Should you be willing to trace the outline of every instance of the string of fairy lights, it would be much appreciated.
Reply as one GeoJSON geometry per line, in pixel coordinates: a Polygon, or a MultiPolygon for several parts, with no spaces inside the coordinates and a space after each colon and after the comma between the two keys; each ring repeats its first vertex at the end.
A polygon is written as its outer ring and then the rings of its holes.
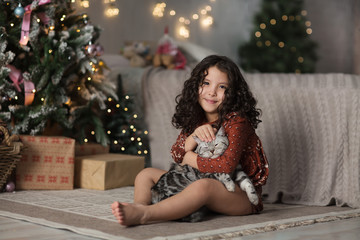
{"type": "MultiPolygon", "coordinates": [[[[217,0],[210,0],[201,7],[199,8],[200,10],[193,12],[188,15],[180,15],[177,10],[171,7],[169,3],[165,0],[154,4],[152,14],[156,18],[162,18],[168,16],[176,18],[179,24],[177,31],[179,36],[186,39],[190,37],[190,30],[189,26],[193,23],[198,22],[204,28],[208,28],[213,25],[214,19],[211,13],[212,9],[212,4],[217,0]]],[[[119,15],[120,11],[116,4],[116,0],[104,0],[103,2],[105,5],[105,10],[104,14],[108,17],[114,17],[119,15]]],[[[81,7],[86,8],[90,7],[90,0],[77,0],[81,7]]],[[[72,0],[72,2],[76,2],[76,0],[72,0]]]]}
{"type": "MultiPolygon", "coordinates": [[[[120,8],[116,7],[116,0],[104,0],[103,2],[105,5],[105,12],[104,12],[106,16],[110,17],[114,17],[118,15],[119,15],[119,9],[120,8]]],[[[88,0],[80,0],[80,6],[84,8],[89,8],[90,6],[90,1],[88,0]]],[[[73,4],[76,0],[72,0],[73,4]]]]}
{"type": "Polygon", "coordinates": [[[167,1],[159,2],[154,6],[152,13],[154,17],[161,18],[165,17],[167,15],[171,17],[176,17],[180,25],[177,31],[179,36],[185,38],[185,39],[190,37],[190,30],[189,25],[195,22],[199,22],[202,27],[206,28],[210,27],[213,23],[214,19],[211,13],[212,9],[211,3],[217,2],[215,0],[209,0],[208,4],[207,4],[198,11],[190,13],[188,16],[181,15],[177,17],[177,12],[175,8],[168,7],[167,1]]]}

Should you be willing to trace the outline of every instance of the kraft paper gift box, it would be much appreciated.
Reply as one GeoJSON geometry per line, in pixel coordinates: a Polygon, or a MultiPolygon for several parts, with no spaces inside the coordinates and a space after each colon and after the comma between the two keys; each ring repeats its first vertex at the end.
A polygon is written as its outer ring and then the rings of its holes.
{"type": "Polygon", "coordinates": [[[75,146],[75,157],[82,156],[93,155],[98,154],[102,154],[109,153],[109,146],[104,146],[100,144],[94,143],[88,143],[80,144],[76,143],[75,146]]]}
{"type": "Polygon", "coordinates": [[[19,189],[30,190],[47,189],[56,190],[73,189],[74,185],[74,162],[75,140],[67,137],[53,137],[20,135],[20,138],[25,147],[22,154],[22,158],[16,169],[16,188],[19,189]]]}
{"type": "Polygon", "coordinates": [[[140,156],[121,154],[110,153],[108,154],[102,154],[85,156],[75,157],[75,187],[85,188],[87,189],[104,190],[134,185],[135,176],[144,168],[144,157],[140,156]]]}

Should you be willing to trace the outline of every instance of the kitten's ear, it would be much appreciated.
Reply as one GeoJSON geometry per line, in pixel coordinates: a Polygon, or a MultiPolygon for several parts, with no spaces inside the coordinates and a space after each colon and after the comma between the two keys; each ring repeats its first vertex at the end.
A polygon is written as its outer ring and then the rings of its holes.
{"type": "Polygon", "coordinates": [[[225,130],[223,126],[221,126],[218,131],[217,134],[218,135],[225,135],[225,130]]]}

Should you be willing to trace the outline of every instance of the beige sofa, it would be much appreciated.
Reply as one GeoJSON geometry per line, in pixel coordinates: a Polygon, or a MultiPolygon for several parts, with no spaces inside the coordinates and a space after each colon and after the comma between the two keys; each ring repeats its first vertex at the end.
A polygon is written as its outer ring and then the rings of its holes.
{"type": "MultiPolygon", "coordinates": [[[[270,164],[270,176],[263,192],[267,195],[268,201],[276,201],[281,197],[282,202],[288,203],[324,206],[330,204],[360,208],[360,76],[343,74],[244,74],[258,102],[258,107],[262,109],[262,122],[259,126],[257,132],[261,139],[270,164]]],[[[179,71],[156,68],[149,68],[144,71],[142,79],[142,96],[145,118],[149,131],[152,167],[167,169],[171,160],[170,149],[176,138],[179,131],[171,125],[171,120],[175,107],[175,96],[181,91],[183,82],[190,75],[190,69],[179,71]]]]}

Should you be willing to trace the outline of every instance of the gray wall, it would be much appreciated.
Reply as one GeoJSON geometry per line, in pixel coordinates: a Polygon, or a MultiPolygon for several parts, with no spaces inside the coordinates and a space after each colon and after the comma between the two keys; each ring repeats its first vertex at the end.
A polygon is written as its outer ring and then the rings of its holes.
{"type": "MultiPolygon", "coordinates": [[[[174,27],[178,24],[176,19],[180,16],[189,17],[199,9],[208,4],[213,6],[211,13],[214,18],[214,25],[209,29],[202,29],[197,22],[191,22],[190,27],[190,38],[186,40],[211,49],[220,54],[226,55],[238,62],[237,50],[240,43],[248,39],[253,25],[253,16],[260,8],[261,0],[217,0],[213,2],[206,0],[167,0],[168,10],[175,9],[178,14],[174,17],[167,16],[159,19],[152,17],[153,6],[159,1],[153,0],[117,0],[116,4],[120,11],[119,16],[112,18],[106,17],[103,1],[90,1],[90,9],[83,9],[78,6],[78,11],[83,11],[88,14],[92,23],[104,28],[99,41],[104,47],[106,53],[118,53],[123,45],[124,41],[135,40],[157,41],[162,36],[164,28],[168,25],[170,30],[170,35],[177,39],[182,40],[176,35],[174,27]]],[[[305,9],[309,12],[307,17],[312,23],[313,32],[312,37],[319,45],[318,53],[319,59],[315,71],[323,73],[334,72],[353,73],[360,74],[360,20],[360,0],[305,0],[305,9]]]]}

